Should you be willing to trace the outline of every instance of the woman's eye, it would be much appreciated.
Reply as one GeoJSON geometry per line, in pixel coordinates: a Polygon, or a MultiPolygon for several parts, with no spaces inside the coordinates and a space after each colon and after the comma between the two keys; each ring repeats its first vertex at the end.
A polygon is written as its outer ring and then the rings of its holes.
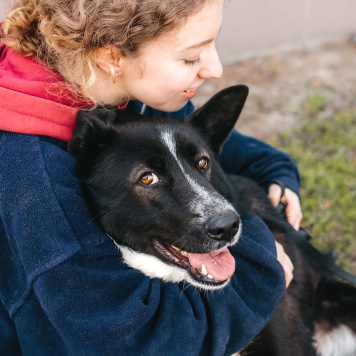
{"type": "Polygon", "coordinates": [[[204,157],[203,157],[199,159],[198,163],[198,167],[199,169],[203,169],[207,168],[207,167],[209,163],[209,162],[208,158],[204,157]]]}
{"type": "Polygon", "coordinates": [[[199,65],[201,63],[201,59],[199,58],[195,60],[185,60],[185,62],[187,65],[196,66],[194,65],[199,65]]]}
{"type": "Polygon", "coordinates": [[[147,172],[149,173],[145,173],[140,179],[140,182],[145,185],[151,185],[156,183],[159,182],[159,178],[153,173],[151,172],[147,172]]]}

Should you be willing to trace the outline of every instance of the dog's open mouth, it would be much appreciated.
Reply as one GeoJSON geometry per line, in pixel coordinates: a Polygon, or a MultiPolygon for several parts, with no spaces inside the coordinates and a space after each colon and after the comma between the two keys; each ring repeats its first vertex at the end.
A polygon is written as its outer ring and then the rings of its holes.
{"type": "Polygon", "coordinates": [[[200,283],[217,286],[226,282],[231,277],[235,270],[235,261],[234,259],[226,247],[219,250],[201,254],[185,252],[174,246],[155,240],[153,244],[157,252],[161,254],[165,259],[178,266],[188,271],[192,277],[200,283]]]}

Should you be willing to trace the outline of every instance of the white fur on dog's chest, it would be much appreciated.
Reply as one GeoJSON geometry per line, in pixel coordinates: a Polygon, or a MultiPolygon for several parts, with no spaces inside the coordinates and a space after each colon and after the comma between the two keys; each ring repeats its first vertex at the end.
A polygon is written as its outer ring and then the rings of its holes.
{"type": "MultiPolygon", "coordinates": [[[[122,255],[123,259],[127,265],[134,269],[138,270],[148,277],[151,278],[157,278],[167,282],[177,283],[185,281],[199,289],[202,286],[194,280],[186,270],[167,264],[154,256],[140,252],[135,251],[123,245],[119,245],[116,241],[112,239],[122,255]]],[[[219,286],[212,286],[206,285],[203,289],[210,290],[216,290],[225,287],[229,283],[230,279],[219,286]]]]}
{"type": "Polygon", "coordinates": [[[158,278],[166,282],[171,282],[176,283],[180,282],[184,280],[188,277],[188,273],[181,269],[172,265],[168,265],[157,258],[151,255],[140,252],[135,251],[125,246],[117,244],[114,240],[114,242],[120,251],[124,260],[126,264],[133,268],[138,270],[148,277],[153,278],[158,278]]]}
{"type": "Polygon", "coordinates": [[[314,336],[314,344],[318,352],[318,356],[356,356],[356,334],[348,327],[344,325],[341,325],[329,332],[326,332],[317,327],[316,328],[314,336]]]}

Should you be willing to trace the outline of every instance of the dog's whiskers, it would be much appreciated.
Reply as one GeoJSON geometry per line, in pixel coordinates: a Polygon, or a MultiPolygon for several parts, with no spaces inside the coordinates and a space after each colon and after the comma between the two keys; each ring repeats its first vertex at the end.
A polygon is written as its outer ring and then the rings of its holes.
{"type": "Polygon", "coordinates": [[[97,221],[100,217],[104,215],[104,213],[100,213],[93,217],[84,224],[83,226],[86,226],[92,223],[93,222],[97,222],[97,221]]]}

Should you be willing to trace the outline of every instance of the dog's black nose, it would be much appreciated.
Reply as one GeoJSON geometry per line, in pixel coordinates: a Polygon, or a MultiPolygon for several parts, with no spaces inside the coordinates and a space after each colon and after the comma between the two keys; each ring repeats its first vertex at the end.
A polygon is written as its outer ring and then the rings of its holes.
{"type": "Polygon", "coordinates": [[[231,241],[238,231],[240,222],[239,216],[234,212],[225,213],[227,214],[212,217],[208,219],[205,225],[206,230],[210,236],[214,239],[220,240],[231,241]]]}

